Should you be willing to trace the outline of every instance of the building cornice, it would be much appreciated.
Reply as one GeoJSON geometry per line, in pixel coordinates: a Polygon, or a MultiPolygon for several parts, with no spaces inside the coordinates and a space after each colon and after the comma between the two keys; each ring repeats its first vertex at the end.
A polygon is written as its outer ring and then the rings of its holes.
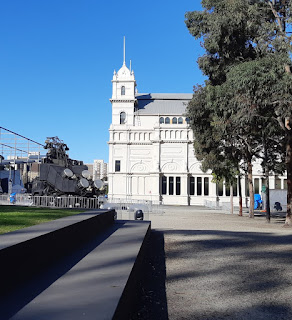
{"type": "Polygon", "coordinates": [[[159,143],[162,144],[168,143],[173,144],[175,143],[184,144],[186,143],[191,144],[194,142],[190,140],[183,140],[185,141],[177,140],[151,140],[149,141],[144,141],[138,142],[140,141],[110,141],[106,142],[109,144],[113,144],[130,145],[150,145],[159,143]]]}
{"type": "Polygon", "coordinates": [[[160,140],[157,142],[163,143],[161,144],[166,143],[172,143],[170,144],[174,143],[178,143],[183,144],[187,143],[191,143],[194,141],[188,140],[160,140]]]}
{"type": "Polygon", "coordinates": [[[117,78],[119,79],[115,79],[111,80],[112,83],[117,82],[132,82],[136,83],[136,80],[134,79],[127,79],[117,78]]]}
{"type": "Polygon", "coordinates": [[[149,143],[149,141],[141,142],[136,142],[120,141],[109,141],[106,143],[110,144],[115,145],[113,144],[126,145],[152,145],[152,144],[151,140],[149,143]]]}
{"type": "Polygon", "coordinates": [[[132,103],[136,103],[137,101],[137,99],[109,99],[111,103],[114,102],[120,102],[118,103],[122,102],[123,104],[123,102],[132,103]]]}

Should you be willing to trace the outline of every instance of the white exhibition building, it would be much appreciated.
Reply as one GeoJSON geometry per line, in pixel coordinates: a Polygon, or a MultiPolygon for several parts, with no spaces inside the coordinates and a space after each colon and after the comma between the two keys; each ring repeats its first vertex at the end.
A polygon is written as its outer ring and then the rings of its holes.
{"type": "MultiPolygon", "coordinates": [[[[201,166],[195,155],[193,145],[193,132],[189,125],[189,120],[185,114],[187,105],[193,94],[137,93],[134,72],[126,66],[124,57],[124,62],[118,73],[114,72],[112,83],[112,98],[110,99],[112,107],[112,121],[109,131],[109,164],[108,169],[109,199],[118,198],[128,200],[148,200],[158,203],[169,205],[202,205],[207,201],[215,201],[217,194],[222,202],[227,201],[230,195],[230,187],[222,183],[218,185],[212,182],[212,176],[210,172],[205,173],[201,170],[201,166]]],[[[253,174],[255,193],[260,193],[263,185],[263,177],[260,163],[254,163],[253,174]]],[[[270,189],[287,189],[287,181],[285,176],[271,176],[270,181],[270,189]]],[[[248,202],[247,178],[241,178],[243,199],[248,202]]],[[[233,194],[237,198],[238,188],[234,185],[233,194]]]]}

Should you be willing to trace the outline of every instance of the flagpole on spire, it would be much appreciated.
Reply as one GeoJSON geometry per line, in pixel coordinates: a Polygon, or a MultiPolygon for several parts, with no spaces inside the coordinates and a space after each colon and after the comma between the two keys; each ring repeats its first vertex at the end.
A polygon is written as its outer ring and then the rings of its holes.
{"type": "Polygon", "coordinates": [[[125,35],[124,37],[124,42],[123,55],[123,65],[125,65],[125,35]]]}

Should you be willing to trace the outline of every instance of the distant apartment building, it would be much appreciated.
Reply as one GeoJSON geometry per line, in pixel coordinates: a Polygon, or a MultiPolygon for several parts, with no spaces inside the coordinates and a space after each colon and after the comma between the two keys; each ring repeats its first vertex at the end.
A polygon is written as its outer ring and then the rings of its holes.
{"type": "Polygon", "coordinates": [[[107,173],[108,167],[107,163],[104,162],[104,160],[94,160],[93,167],[93,180],[100,179],[102,180],[103,179],[107,178],[107,173]]]}
{"type": "Polygon", "coordinates": [[[88,167],[88,171],[89,171],[91,177],[93,177],[94,176],[93,171],[93,164],[89,164],[88,163],[84,164],[88,167]]]}

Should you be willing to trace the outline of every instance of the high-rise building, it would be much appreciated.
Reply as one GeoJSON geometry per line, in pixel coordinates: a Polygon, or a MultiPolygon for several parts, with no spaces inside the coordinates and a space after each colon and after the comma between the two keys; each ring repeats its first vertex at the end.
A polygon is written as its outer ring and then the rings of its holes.
{"type": "Polygon", "coordinates": [[[107,177],[107,163],[104,162],[104,160],[94,160],[93,167],[93,180],[100,179],[106,179],[107,177]]]}

